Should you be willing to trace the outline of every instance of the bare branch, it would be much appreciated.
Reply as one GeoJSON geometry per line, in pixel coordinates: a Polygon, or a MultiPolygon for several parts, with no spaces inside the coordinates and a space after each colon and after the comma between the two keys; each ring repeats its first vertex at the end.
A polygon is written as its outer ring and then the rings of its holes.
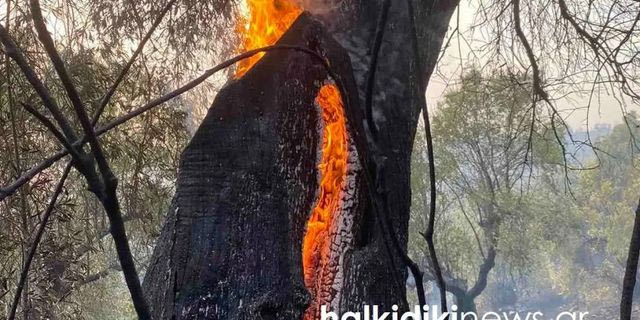
{"type": "Polygon", "coordinates": [[[373,47],[372,47],[370,60],[367,77],[367,82],[365,96],[365,111],[366,121],[369,131],[373,138],[375,138],[377,134],[377,129],[373,117],[372,105],[373,103],[373,92],[375,84],[375,76],[377,69],[377,64],[380,50],[385,31],[389,8],[391,3],[391,0],[385,0],[382,5],[378,19],[377,27],[374,39],[373,47]]]}
{"type": "MultiPolygon", "coordinates": [[[[90,145],[94,157],[97,163],[103,178],[103,182],[107,188],[115,188],[115,178],[105,157],[101,146],[97,140],[94,130],[80,96],[75,87],[72,80],[67,71],[63,61],[58,52],[51,36],[47,29],[38,0],[30,0],[30,4],[33,22],[40,41],[43,45],[58,75],[69,98],[90,145]]],[[[88,183],[94,187],[100,184],[99,180],[94,182],[95,176],[85,175],[88,183]]]]}
{"type": "MultiPolygon", "coordinates": [[[[557,130],[556,119],[560,119],[562,124],[570,135],[570,131],[550,99],[548,94],[543,87],[540,69],[536,58],[532,48],[523,31],[521,24],[521,17],[520,0],[512,0],[513,10],[514,29],[519,40],[523,46],[532,69],[533,77],[533,89],[534,95],[540,97],[549,107],[552,113],[551,120],[551,127],[556,141],[561,148],[562,152],[565,176],[565,187],[571,194],[572,192],[570,185],[569,170],[566,151],[563,141],[557,130]]],[[[534,98],[532,117],[532,128],[530,131],[528,152],[531,152],[531,141],[534,130],[536,110],[535,96],[534,98]]],[[[525,161],[527,156],[525,154],[525,161]]]]}
{"type": "Polygon", "coordinates": [[[521,43],[525,49],[526,54],[532,68],[533,78],[533,89],[536,95],[540,96],[543,100],[548,101],[549,99],[548,95],[542,86],[542,83],[540,69],[534,54],[533,50],[526,37],[523,31],[521,25],[520,10],[520,0],[512,0],[514,15],[513,15],[515,31],[521,43]]]}
{"type": "Polygon", "coordinates": [[[50,217],[54,210],[57,200],[63,189],[66,180],[71,170],[71,165],[67,165],[57,185],[45,211],[42,217],[42,220],[31,245],[22,269],[14,298],[11,307],[10,313],[8,319],[10,320],[14,320],[18,304],[26,281],[28,276],[28,272],[43,234],[47,226],[50,217]]]}
{"type": "MultiPolygon", "coordinates": [[[[441,309],[443,313],[447,312],[446,284],[442,275],[442,271],[438,260],[433,238],[435,225],[436,203],[437,198],[436,181],[435,164],[433,148],[433,141],[427,103],[424,93],[426,86],[423,76],[418,76],[418,81],[420,89],[420,101],[425,129],[425,135],[427,146],[427,151],[429,171],[430,193],[430,202],[428,216],[428,223],[423,236],[426,240],[437,283],[440,290],[441,309]]],[[[412,0],[408,0],[409,16],[411,20],[410,22],[412,30],[412,45],[414,53],[414,59],[418,73],[423,71],[418,45],[417,30],[415,22],[412,0]]]]}
{"type": "Polygon", "coordinates": [[[121,71],[117,78],[101,100],[96,112],[93,117],[92,124],[95,127],[104,110],[115,93],[118,87],[125,78],[134,63],[146,44],[161,22],[176,1],[177,0],[170,0],[163,9],[143,38],[134,52],[121,71]]]}
{"type": "Polygon", "coordinates": [[[46,108],[49,110],[69,141],[74,141],[78,139],[68,120],[62,113],[56,102],[52,97],[49,91],[44,85],[31,67],[22,53],[22,51],[11,37],[5,28],[0,24],[0,42],[4,45],[6,54],[14,60],[28,81],[32,86],[43,102],[46,108]]]}
{"type": "MultiPolygon", "coordinates": [[[[199,85],[214,74],[242,60],[250,57],[262,52],[281,50],[292,50],[306,53],[319,60],[330,73],[331,78],[335,79],[341,91],[344,95],[344,87],[339,80],[337,76],[332,72],[328,63],[321,55],[307,48],[295,46],[283,45],[275,45],[247,51],[221,63],[212,68],[207,70],[200,76],[188,82],[177,89],[153,100],[135,110],[117,118],[101,127],[95,130],[97,137],[154,108],[166,102],[183,94],[199,85]]],[[[63,150],[45,159],[44,161],[30,169],[24,174],[9,185],[0,188],[0,201],[11,195],[19,188],[34,177],[39,173],[45,170],[68,154],[66,150],[63,150]]],[[[86,142],[86,136],[70,145],[77,147],[86,142]]]]}

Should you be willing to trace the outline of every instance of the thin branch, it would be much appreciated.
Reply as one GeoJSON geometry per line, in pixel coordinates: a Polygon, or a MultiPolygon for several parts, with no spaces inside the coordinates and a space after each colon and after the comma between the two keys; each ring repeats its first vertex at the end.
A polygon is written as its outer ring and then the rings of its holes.
{"type": "MultiPolygon", "coordinates": [[[[487,259],[480,239],[479,235],[470,218],[464,207],[464,205],[458,194],[454,191],[452,191],[460,207],[462,213],[464,217],[471,229],[479,249],[481,255],[483,259],[487,259]]],[[[452,189],[451,187],[448,188],[452,189]]]]}
{"type": "Polygon", "coordinates": [[[639,203],[635,213],[634,226],[630,242],[626,267],[623,282],[620,307],[620,320],[631,320],[631,315],[633,300],[633,295],[635,287],[637,274],[639,256],[640,254],[640,203],[639,203]]]}
{"type": "MultiPolygon", "coordinates": [[[[558,117],[566,129],[566,124],[562,119],[552,102],[548,94],[543,87],[541,73],[538,63],[532,48],[524,33],[521,24],[521,15],[520,0],[512,0],[514,28],[517,36],[524,49],[532,69],[533,77],[533,90],[534,94],[546,102],[551,110],[552,116],[552,129],[557,142],[562,150],[565,176],[566,180],[565,185],[572,195],[572,191],[570,185],[568,162],[565,147],[555,125],[555,118],[558,117]]],[[[534,102],[533,107],[533,111],[532,124],[535,124],[536,105],[534,102]]],[[[567,132],[571,135],[570,131],[567,127],[567,132]]],[[[531,135],[533,134],[533,128],[530,134],[531,135]]]]}
{"type": "MultiPolygon", "coordinates": [[[[415,262],[410,258],[402,247],[395,233],[389,214],[390,209],[388,205],[387,195],[384,191],[383,173],[385,165],[384,156],[380,155],[379,156],[373,155],[376,173],[375,178],[373,177],[368,164],[369,160],[365,157],[358,157],[362,167],[368,192],[368,196],[377,218],[376,221],[381,229],[383,237],[387,236],[391,239],[391,243],[405,266],[410,269],[415,280],[418,299],[421,305],[426,305],[426,298],[424,293],[423,278],[423,273],[415,262]]],[[[368,132],[373,141],[374,149],[376,141],[375,126],[372,119],[372,114],[373,84],[375,84],[375,76],[376,62],[379,54],[380,44],[374,43],[371,54],[371,64],[369,72],[368,86],[365,99],[367,104],[366,109],[369,109],[365,117],[369,122],[367,126],[368,132]]],[[[381,40],[385,25],[387,12],[381,12],[375,37],[377,42],[381,40]]],[[[355,144],[358,149],[358,153],[363,155],[368,154],[365,150],[359,150],[367,147],[366,144],[355,144]]],[[[384,240],[385,246],[389,252],[391,264],[394,265],[394,258],[391,253],[386,240],[384,240]]],[[[389,11],[389,5],[384,2],[381,10],[385,11],[389,11]]],[[[347,106],[347,110],[351,113],[352,118],[356,118],[353,114],[353,110],[347,106]]],[[[349,99],[342,99],[347,102],[349,99]]],[[[374,152],[378,152],[377,148],[374,152]]]]}
{"type": "Polygon", "coordinates": [[[75,148],[69,143],[61,132],[57,128],[53,122],[43,114],[39,112],[36,108],[26,103],[21,103],[24,109],[32,115],[46,127],[64,147],[69,153],[70,151],[75,158],[80,158],[80,156],[75,148]]]}
{"type": "MultiPolygon", "coordinates": [[[[330,77],[337,81],[341,93],[346,92],[340,82],[337,76],[332,71],[327,61],[319,54],[307,48],[297,46],[283,45],[274,45],[247,51],[221,63],[212,68],[207,70],[200,76],[186,83],[180,87],[166,94],[151,101],[137,109],[115,119],[101,127],[95,130],[97,137],[154,108],[172,99],[177,97],[194,88],[219,71],[224,69],[242,60],[253,56],[259,53],[264,52],[283,50],[292,50],[302,52],[310,55],[322,63],[329,72],[330,77]]],[[[12,194],[19,188],[34,177],[39,173],[45,170],[68,154],[67,150],[63,150],[47,158],[42,162],[30,169],[9,185],[0,188],[0,201],[2,201],[12,194]]],[[[74,148],[83,145],[86,141],[86,136],[71,144],[74,148]]]]}
{"type": "Polygon", "coordinates": [[[412,32],[412,45],[414,53],[414,58],[415,66],[418,71],[418,82],[420,89],[419,97],[422,110],[423,120],[425,128],[425,135],[427,146],[427,152],[429,171],[430,193],[430,201],[427,227],[423,236],[426,241],[440,293],[440,297],[441,309],[443,313],[447,312],[446,286],[435,248],[434,241],[436,205],[437,196],[436,181],[436,177],[432,135],[428,107],[425,95],[426,84],[423,78],[420,74],[423,70],[418,45],[417,30],[416,26],[412,0],[408,0],[409,15],[412,32]]]}
{"type": "Polygon", "coordinates": [[[10,313],[8,319],[10,320],[14,320],[17,308],[25,283],[27,279],[29,270],[37,249],[48,223],[50,217],[54,210],[57,200],[63,189],[66,180],[70,172],[71,167],[69,164],[65,169],[57,185],[45,211],[42,217],[42,220],[30,248],[22,269],[14,298],[11,307],[10,313]]]}
{"type": "Polygon", "coordinates": [[[534,54],[533,50],[526,37],[521,26],[520,10],[520,0],[512,0],[514,15],[513,14],[515,32],[521,43],[525,49],[525,52],[530,63],[532,68],[533,74],[533,88],[534,92],[544,100],[549,101],[548,95],[542,86],[542,83],[540,69],[534,54]]]}
{"type": "Polygon", "coordinates": [[[137,58],[141,53],[144,47],[163,19],[177,0],[170,0],[163,9],[143,38],[134,52],[121,71],[117,78],[101,100],[96,112],[93,117],[92,124],[95,127],[104,110],[109,103],[116,91],[118,87],[125,78],[137,58]]]}
{"type": "Polygon", "coordinates": [[[45,107],[49,110],[69,141],[74,141],[78,139],[68,120],[63,114],[47,88],[43,84],[22,53],[22,51],[15,42],[4,27],[0,24],[0,42],[4,45],[6,54],[15,61],[28,81],[42,100],[45,107]]]}
{"type": "MultiPolygon", "coordinates": [[[[423,273],[418,266],[407,254],[400,244],[394,231],[393,225],[390,219],[387,196],[384,190],[383,172],[384,170],[384,157],[380,156],[373,161],[375,165],[376,174],[374,178],[369,169],[368,160],[364,157],[358,157],[364,170],[363,171],[368,192],[369,199],[376,215],[378,224],[381,229],[383,237],[387,236],[391,239],[391,243],[404,264],[410,269],[415,280],[418,298],[421,305],[426,305],[423,282],[423,273]]],[[[390,5],[390,1],[385,1],[382,5],[372,49],[370,53],[371,57],[369,69],[365,99],[365,116],[368,132],[375,146],[377,134],[377,129],[373,121],[372,110],[373,90],[375,83],[375,74],[380,49],[390,5]]],[[[391,265],[394,265],[394,258],[386,240],[383,242],[389,253],[391,265]]],[[[368,154],[363,150],[358,150],[358,153],[363,155],[368,154]]],[[[356,147],[362,148],[366,146],[356,144],[356,147]]],[[[348,110],[352,109],[347,106],[348,110]]],[[[374,152],[378,152],[377,148],[374,152]]]]}
{"type": "Polygon", "coordinates": [[[378,19],[377,28],[375,32],[374,41],[370,54],[370,61],[368,70],[367,81],[365,96],[365,109],[366,123],[373,138],[375,138],[377,134],[377,129],[373,117],[372,104],[373,106],[373,92],[375,84],[375,76],[377,69],[378,58],[383,39],[391,1],[389,0],[384,0],[378,19]]]}
{"type": "Polygon", "coordinates": [[[47,169],[61,159],[68,155],[67,149],[60,151],[53,155],[47,158],[35,166],[31,168],[10,184],[0,188],[0,201],[2,201],[14,193],[23,185],[29,181],[38,174],[43,171],[47,169]]]}
{"type": "MultiPolygon", "coordinates": [[[[79,94],[70,76],[67,71],[63,61],[58,52],[51,36],[47,29],[38,0],[30,0],[30,5],[33,23],[40,41],[43,45],[56,71],[69,98],[89,143],[91,147],[92,153],[97,163],[103,178],[103,182],[107,189],[115,189],[116,185],[115,177],[105,157],[101,146],[97,140],[95,132],[79,94]]],[[[90,186],[93,184],[94,189],[100,193],[99,189],[94,187],[100,185],[100,181],[95,181],[95,176],[85,175],[90,186]]],[[[97,194],[99,197],[104,195],[97,194]]],[[[90,170],[88,167],[84,169],[90,170]]]]}

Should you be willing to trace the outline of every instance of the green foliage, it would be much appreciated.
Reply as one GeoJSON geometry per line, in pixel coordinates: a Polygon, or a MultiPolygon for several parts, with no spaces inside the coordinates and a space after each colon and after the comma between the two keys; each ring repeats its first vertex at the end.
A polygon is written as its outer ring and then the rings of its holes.
{"type": "MultiPolygon", "coordinates": [[[[531,88],[524,83],[531,83],[525,76],[498,73],[487,77],[475,69],[464,76],[459,86],[446,94],[443,103],[439,105],[432,120],[435,149],[438,199],[436,245],[449,284],[469,291],[481,278],[492,275],[480,274],[480,266],[487,258],[488,251],[492,248],[498,251],[497,263],[511,274],[526,274],[536,267],[535,254],[548,248],[570,218],[563,215],[562,198],[543,182],[559,173],[557,163],[562,163],[562,150],[550,135],[548,120],[535,115],[531,103],[531,88]],[[557,229],[548,230],[546,224],[553,224],[557,229]]],[[[413,172],[412,186],[413,194],[410,252],[419,261],[429,264],[424,242],[414,234],[424,225],[427,208],[427,164],[422,137],[418,135],[412,164],[413,172]]]]}
{"type": "MultiPolygon", "coordinates": [[[[28,311],[34,320],[54,315],[59,319],[128,319],[133,313],[127,289],[119,274],[114,246],[108,234],[108,221],[94,195],[88,192],[83,176],[72,173],[59,200],[31,269],[26,296],[29,302],[28,311]]],[[[100,138],[110,163],[120,181],[118,191],[132,249],[140,271],[144,270],[173,194],[179,156],[189,137],[187,126],[188,100],[175,98],[171,103],[130,121],[100,138]]],[[[144,17],[127,36],[118,38],[118,47],[107,48],[106,33],[99,33],[96,25],[87,19],[86,10],[100,2],[70,2],[63,6],[44,2],[43,8],[51,21],[61,17],[53,33],[58,47],[88,112],[94,113],[102,97],[116,78],[143,33],[147,30],[156,12],[141,13],[144,17]],[[70,37],[62,36],[68,32],[75,35],[70,37]]],[[[44,111],[38,97],[12,62],[6,68],[3,61],[0,82],[0,185],[6,185],[31,167],[61,149],[55,139],[30,115],[20,108],[20,103],[28,103],[44,111]]],[[[0,308],[4,316],[13,296],[25,249],[29,246],[43,211],[66,163],[67,158],[37,176],[15,195],[0,204],[0,308]]],[[[128,112],[173,88],[175,82],[185,75],[186,69],[166,63],[171,55],[162,56],[170,46],[161,40],[162,28],[135,64],[106,109],[99,124],[105,123],[128,112]]],[[[48,59],[34,39],[25,3],[12,3],[10,31],[27,53],[30,62],[66,115],[76,124],[74,112],[48,59]]],[[[118,25],[104,26],[122,31],[118,25]]]]}
{"type": "Polygon", "coordinates": [[[635,115],[631,114],[628,118],[629,125],[621,124],[614,127],[611,133],[594,142],[596,148],[595,155],[589,162],[598,169],[581,172],[578,176],[578,186],[576,190],[576,206],[579,216],[577,232],[580,240],[574,253],[570,255],[575,258],[563,267],[578,271],[566,277],[567,286],[573,291],[582,293],[579,297],[581,303],[587,304],[602,301],[616,301],[619,295],[620,279],[626,260],[635,211],[638,204],[640,185],[640,171],[637,166],[637,149],[633,139],[639,132],[635,115]]]}
{"type": "MultiPolygon", "coordinates": [[[[473,71],[463,81],[458,89],[447,94],[444,102],[436,111],[433,121],[438,186],[438,204],[436,234],[438,252],[450,284],[469,288],[477,281],[479,267],[488,246],[495,245],[498,251],[496,265],[489,276],[489,285],[478,301],[480,307],[494,310],[514,303],[538,309],[546,307],[567,305],[584,308],[617,304],[623,270],[640,189],[640,171],[637,166],[637,146],[635,140],[640,133],[635,114],[628,116],[625,123],[615,126],[611,133],[593,141],[594,157],[579,160],[586,167],[595,169],[564,172],[562,151],[545,119],[537,119],[531,135],[532,113],[527,101],[528,89],[507,86],[515,78],[502,75],[485,78],[473,71]]],[[[418,136],[413,161],[413,197],[410,253],[425,265],[429,265],[424,241],[416,234],[425,223],[428,188],[424,142],[418,136]]],[[[518,79],[515,83],[524,83],[527,79],[518,79]]]]}

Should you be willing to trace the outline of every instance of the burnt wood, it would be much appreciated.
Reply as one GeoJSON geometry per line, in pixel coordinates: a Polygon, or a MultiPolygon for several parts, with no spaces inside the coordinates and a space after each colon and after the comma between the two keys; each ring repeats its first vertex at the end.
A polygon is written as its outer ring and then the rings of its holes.
{"type": "MultiPolygon", "coordinates": [[[[314,203],[318,186],[317,164],[320,154],[322,122],[315,98],[319,89],[327,80],[327,70],[309,54],[293,51],[274,51],[268,53],[240,79],[231,81],[220,91],[203,122],[182,155],[176,193],[144,281],[144,287],[152,308],[154,319],[300,319],[310,302],[310,296],[304,285],[301,254],[305,225],[314,203]]],[[[349,79],[351,73],[347,54],[323,30],[320,24],[303,13],[278,43],[305,46],[328,58],[336,72],[349,79]]]]}
{"type": "MultiPolygon", "coordinates": [[[[312,101],[327,76],[321,66],[306,54],[292,51],[277,51],[269,53],[241,79],[230,83],[221,91],[193,140],[183,154],[175,198],[146,276],[144,286],[156,319],[299,319],[312,300],[302,281],[301,242],[307,216],[311,210],[317,189],[316,169],[321,121],[312,101]]],[[[322,288],[320,303],[327,303],[338,312],[362,310],[362,304],[377,305],[388,312],[394,304],[407,309],[405,284],[407,272],[399,254],[391,250],[378,225],[362,183],[362,170],[368,170],[380,178],[379,190],[387,199],[389,216],[396,236],[406,251],[410,202],[410,159],[419,116],[426,84],[434,69],[450,19],[459,0],[440,0],[414,1],[418,46],[422,69],[418,70],[414,60],[412,27],[409,19],[407,1],[393,1],[381,47],[373,99],[373,118],[379,134],[375,144],[364,133],[362,110],[370,51],[382,0],[349,0],[331,15],[317,16],[319,24],[304,13],[282,38],[280,44],[304,45],[327,57],[333,69],[346,84],[348,128],[351,141],[365,164],[364,168],[352,167],[353,194],[346,218],[353,220],[348,244],[330,255],[339,258],[340,264],[320,271],[332,277],[332,288],[322,288]]],[[[345,233],[340,229],[332,235],[345,233]]]]}

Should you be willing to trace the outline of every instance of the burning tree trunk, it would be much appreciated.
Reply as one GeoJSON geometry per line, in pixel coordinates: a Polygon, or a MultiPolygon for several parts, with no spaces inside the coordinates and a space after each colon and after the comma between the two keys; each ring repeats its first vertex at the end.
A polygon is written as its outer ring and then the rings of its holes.
{"type": "MultiPolygon", "coordinates": [[[[329,79],[324,66],[308,54],[291,51],[270,52],[240,78],[232,82],[220,92],[204,121],[182,156],[176,196],[147,274],[146,287],[157,319],[195,317],[221,319],[293,319],[301,317],[310,302],[305,285],[302,254],[305,229],[318,192],[318,169],[322,132],[325,125],[322,117],[331,117],[320,110],[333,95],[340,103],[340,96],[334,85],[324,83],[329,79]]],[[[358,209],[361,188],[354,173],[357,167],[353,150],[347,178],[340,184],[346,190],[325,190],[329,198],[333,193],[345,199],[337,204],[348,215],[317,219],[314,223],[327,225],[315,229],[314,239],[305,241],[305,263],[319,272],[307,272],[307,284],[319,301],[331,304],[334,294],[331,288],[320,285],[339,278],[338,265],[342,262],[335,255],[352,245],[352,228],[358,209]]],[[[280,44],[297,45],[325,51],[332,65],[348,79],[351,74],[346,54],[308,16],[302,15],[281,40],[280,44]]]]}
{"type": "Polygon", "coordinates": [[[418,75],[428,78],[433,68],[456,1],[420,2],[416,13],[417,21],[428,21],[417,28],[425,70],[415,70],[410,19],[405,1],[395,2],[389,13],[391,22],[382,47],[374,100],[379,134],[376,146],[365,138],[361,109],[369,60],[369,45],[381,5],[367,1],[343,16],[336,15],[311,17],[307,14],[300,15],[277,43],[307,47],[325,57],[345,87],[347,95],[337,102],[339,109],[327,113],[327,104],[335,106],[336,89],[322,64],[309,54],[295,51],[271,51],[258,61],[240,67],[239,78],[231,82],[220,92],[199,129],[182,156],[176,194],[145,279],[145,289],[156,319],[316,319],[321,305],[339,313],[360,310],[363,304],[379,305],[383,311],[395,304],[406,310],[405,285],[406,267],[380,230],[377,216],[372,212],[364,180],[364,169],[376,174],[383,183],[377,186],[387,197],[392,227],[404,251],[406,246],[410,199],[410,156],[424,90],[419,86],[418,75]],[[344,126],[342,135],[327,137],[331,125],[344,126]],[[326,158],[327,152],[344,153],[337,162],[326,158]],[[371,167],[361,168],[365,156],[371,167]],[[331,151],[336,139],[342,141],[331,151]]]}

